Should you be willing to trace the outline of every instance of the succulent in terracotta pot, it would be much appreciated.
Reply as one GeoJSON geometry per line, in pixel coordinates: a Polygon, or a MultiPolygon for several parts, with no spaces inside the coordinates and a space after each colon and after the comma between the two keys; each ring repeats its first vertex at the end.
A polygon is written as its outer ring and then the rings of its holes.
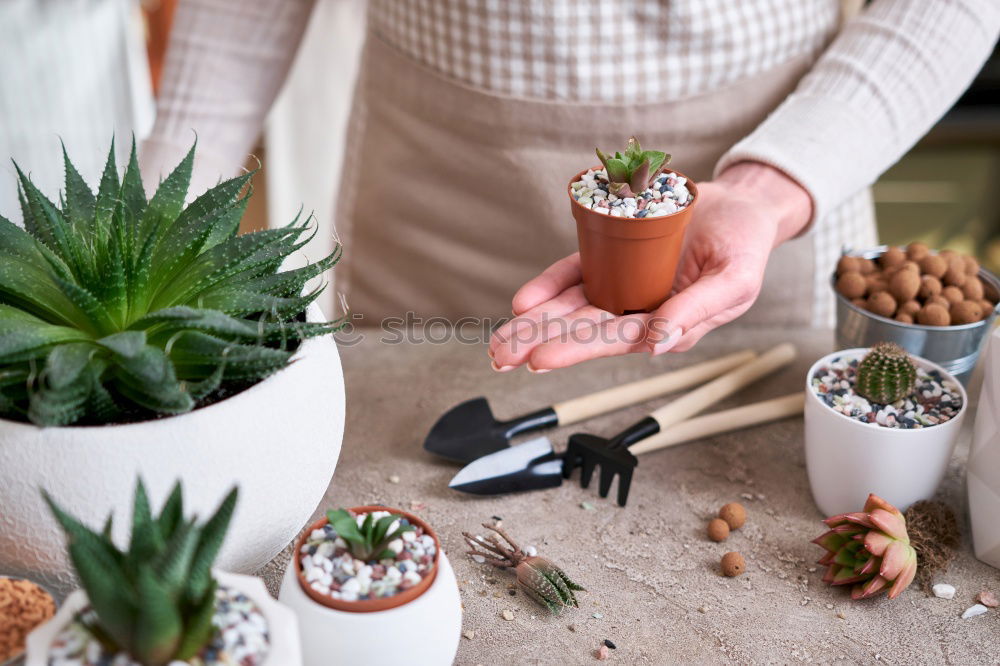
{"type": "Polygon", "coordinates": [[[670,158],[665,152],[643,149],[636,137],[631,137],[625,151],[608,155],[597,149],[602,165],[582,171],[571,180],[568,188],[573,216],[576,220],[585,295],[592,304],[615,314],[654,310],[669,296],[679,261],[685,229],[690,220],[697,197],[697,187],[679,172],[663,171],[670,158]]]}
{"type": "Polygon", "coordinates": [[[158,515],[153,514],[144,484],[139,480],[135,491],[129,548],[120,550],[112,540],[113,518],[109,516],[102,529],[94,531],[77,520],[45,493],[45,498],[67,537],[67,550],[83,589],[71,595],[59,615],[29,638],[27,664],[53,666],[96,666],[113,663],[159,666],[180,662],[205,666],[239,663],[249,666],[292,666],[301,663],[294,615],[268,598],[260,580],[213,571],[212,567],[223,541],[236,505],[237,489],[230,491],[213,515],[203,522],[185,516],[181,485],[176,484],[158,515]]]}

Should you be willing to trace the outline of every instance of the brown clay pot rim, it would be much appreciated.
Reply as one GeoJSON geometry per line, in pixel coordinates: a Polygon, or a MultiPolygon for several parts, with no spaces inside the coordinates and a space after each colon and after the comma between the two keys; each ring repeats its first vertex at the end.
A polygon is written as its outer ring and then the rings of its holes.
{"type": "Polygon", "coordinates": [[[687,179],[686,186],[693,197],[690,203],[684,208],[671,213],[653,218],[629,218],[614,216],[607,213],[600,213],[579,203],[573,195],[572,184],[580,179],[587,171],[604,169],[603,165],[593,166],[579,172],[570,180],[567,186],[567,191],[572,204],[592,214],[608,220],[627,224],[636,223],[646,223],[654,220],[659,221],[665,220],[680,214],[695,204],[699,196],[697,184],[682,172],[674,169],[665,169],[676,175],[687,179]]]}
{"type": "Polygon", "coordinates": [[[420,527],[433,538],[436,548],[432,570],[418,584],[394,595],[380,598],[351,601],[338,600],[316,591],[306,582],[301,562],[300,550],[308,536],[314,530],[322,527],[329,522],[325,515],[305,529],[296,541],[293,553],[293,564],[300,587],[310,599],[319,604],[339,611],[365,613],[383,611],[398,607],[417,599],[429,588],[436,578],[440,562],[441,545],[436,533],[425,521],[410,513],[401,510],[379,505],[366,505],[348,509],[351,513],[362,514],[378,511],[384,511],[404,517],[412,524],[420,527]]]}

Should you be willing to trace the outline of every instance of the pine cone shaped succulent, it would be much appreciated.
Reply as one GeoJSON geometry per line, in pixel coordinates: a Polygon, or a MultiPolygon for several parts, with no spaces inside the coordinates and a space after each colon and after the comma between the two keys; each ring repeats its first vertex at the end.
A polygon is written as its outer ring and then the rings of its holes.
{"type": "Polygon", "coordinates": [[[916,380],[917,370],[906,351],[893,342],[881,342],[874,345],[870,352],[858,364],[855,389],[857,393],[875,403],[888,404],[907,397],[912,391],[916,380]]]}
{"type": "Polygon", "coordinates": [[[862,512],[841,514],[824,520],[830,531],[812,541],[828,551],[817,563],[828,567],[822,580],[831,585],[853,585],[851,598],[856,600],[874,596],[888,587],[888,597],[893,600],[912,582],[917,570],[917,556],[908,536],[904,516],[897,508],[878,496],[870,494],[862,512]]]}
{"type": "Polygon", "coordinates": [[[564,607],[579,607],[574,592],[585,589],[573,582],[562,569],[547,559],[538,556],[524,558],[515,568],[518,583],[527,594],[554,614],[559,612],[564,607]]]}

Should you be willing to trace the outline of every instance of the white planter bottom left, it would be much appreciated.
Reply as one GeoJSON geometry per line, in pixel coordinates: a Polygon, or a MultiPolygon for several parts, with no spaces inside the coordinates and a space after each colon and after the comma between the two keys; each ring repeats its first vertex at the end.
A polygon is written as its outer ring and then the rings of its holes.
{"type": "Polygon", "coordinates": [[[303,592],[296,577],[293,563],[288,564],[278,598],[298,615],[304,666],[434,666],[446,666],[453,663],[461,635],[462,613],[460,596],[454,572],[446,556],[442,550],[437,576],[427,591],[411,602],[390,610],[367,613],[354,613],[335,610],[316,603],[303,592]]]}
{"type": "MultiPolygon", "coordinates": [[[[214,575],[219,584],[240,591],[256,604],[268,622],[269,648],[264,666],[303,666],[296,613],[271,598],[260,578],[215,571],[214,575]]],[[[25,666],[48,666],[50,646],[58,633],[73,620],[74,615],[89,605],[85,591],[77,590],[68,596],[58,612],[53,618],[30,633],[27,639],[25,666]]]]}

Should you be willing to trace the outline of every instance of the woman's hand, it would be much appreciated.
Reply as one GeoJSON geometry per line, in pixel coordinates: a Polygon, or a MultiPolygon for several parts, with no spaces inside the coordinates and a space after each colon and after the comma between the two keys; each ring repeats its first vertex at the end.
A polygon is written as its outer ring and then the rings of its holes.
{"type": "Polygon", "coordinates": [[[673,295],[654,312],[618,317],[589,304],[584,296],[578,253],[560,260],[523,286],[513,298],[514,318],[495,332],[488,348],[495,370],[508,371],[526,363],[530,371],[543,372],[594,358],[644,351],[658,354],[689,349],[709,331],[740,316],[753,304],[760,290],[770,250],[803,230],[811,216],[811,198],[800,185],[778,170],[764,164],[744,162],[727,169],[715,181],[699,184],[699,202],[687,230],[673,295]]]}

